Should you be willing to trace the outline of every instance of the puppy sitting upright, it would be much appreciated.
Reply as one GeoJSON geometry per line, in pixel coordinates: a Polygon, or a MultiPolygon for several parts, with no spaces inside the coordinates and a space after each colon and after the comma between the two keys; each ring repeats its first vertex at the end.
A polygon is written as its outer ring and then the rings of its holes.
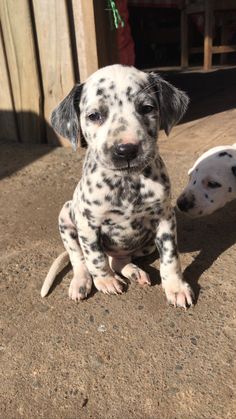
{"type": "Polygon", "coordinates": [[[84,299],[91,292],[92,280],[97,289],[108,294],[122,293],[122,279],[119,275],[142,284],[150,284],[149,276],[131,261],[137,257],[151,254],[157,245],[160,256],[160,273],[163,287],[169,303],[183,307],[192,304],[192,292],[188,284],[183,281],[176,241],[176,229],[174,212],[171,206],[170,183],[165,166],[158,152],[156,141],[161,126],[168,135],[173,126],[180,120],[186,110],[188,102],[187,96],[157,75],[145,73],[134,68],[120,65],[113,65],[97,70],[83,85],[76,85],[69,94],[59,105],[52,114],[51,122],[56,132],[70,139],[74,148],[76,148],[80,128],[88,146],[81,179],[76,188],[72,200],[65,203],[59,216],[59,228],[66,250],[53,264],[46,278],[41,293],[42,297],[46,295],[56,275],[70,258],[74,273],[69,290],[69,296],[74,300],[84,299]]]}

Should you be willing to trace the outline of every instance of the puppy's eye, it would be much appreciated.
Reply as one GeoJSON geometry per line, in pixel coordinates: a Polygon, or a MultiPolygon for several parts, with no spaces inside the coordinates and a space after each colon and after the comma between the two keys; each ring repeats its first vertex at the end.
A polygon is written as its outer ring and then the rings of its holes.
{"type": "Polygon", "coordinates": [[[90,121],[93,122],[99,122],[102,120],[102,116],[101,113],[97,112],[93,112],[87,116],[90,121]]]}
{"type": "Polygon", "coordinates": [[[154,110],[154,107],[150,105],[141,105],[139,109],[139,113],[143,115],[150,113],[154,110]]]}
{"type": "Polygon", "coordinates": [[[213,181],[208,181],[207,186],[208,187],[213,189],[214,188],[218,188],[222,186],[220,183],[213,181]]]}

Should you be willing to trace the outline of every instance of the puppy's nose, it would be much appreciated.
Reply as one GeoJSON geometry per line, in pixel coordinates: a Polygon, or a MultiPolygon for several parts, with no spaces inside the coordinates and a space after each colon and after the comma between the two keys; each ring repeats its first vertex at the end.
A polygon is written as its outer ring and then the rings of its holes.
{"type": "Polygon", "coordinates": [[[185,196],[183,197],[179,197],[177,200],[177,205],[180,211],[184,212],[188,212],[188,210],[192,209],[194,206],[194,202],[195,200],[193,196],[189,199],[185,196]]]}
{"type": "Polygon", "coordinates": [[[113,151],[114,158],[119,159],[125,160],[129,161],[134,159],[137,156],[138,152],[138,146],[137,144],[129,143],[124,144],[122,143],[123,144],[118,144],[114,146],[113,151]]]}

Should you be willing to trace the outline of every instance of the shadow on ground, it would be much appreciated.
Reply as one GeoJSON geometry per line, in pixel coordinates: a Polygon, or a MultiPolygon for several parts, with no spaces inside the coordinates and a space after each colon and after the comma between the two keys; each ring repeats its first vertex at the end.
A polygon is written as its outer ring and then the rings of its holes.
{"type": "Polygon", "coordinates": [[[197,300],[200,288],[198,282],[204,272],[209,269],[218,258],[228,249],[236,243],[236,230],[235,226],[236,210],[236,201],[234,201],[210,216],[196,219],[191,219],[177,211],[178,241],[179,249],[181,253],[186,253],[198,251],[199,252],[190,265],[185,269],[184,276],[187,281],[192,285],[197,300]]]}

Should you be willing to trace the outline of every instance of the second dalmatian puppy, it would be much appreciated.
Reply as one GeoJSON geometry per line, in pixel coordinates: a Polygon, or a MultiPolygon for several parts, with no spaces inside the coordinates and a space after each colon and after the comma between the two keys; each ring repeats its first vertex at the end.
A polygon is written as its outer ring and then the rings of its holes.
{"type": "Polygon", "coordinates": [[[69,290],[69,296],[74,300],[84,299],[90,293],[93,281],[97,290],[110,294],[122,293],[123,277],[141,284],[150,284],[149,275],[133,263],[134,258],[150,254],[157,248],[160,255],[160,272],[162,283],[168,302],[176,306],[185,307],[192,304],[193,295],[190,286],[183,280],[176,240],[176,228],[175,215],[171,205],[170,183],[166,168],[158,152],[157,141],[159,129],[163,128],[167,134],[185,113],[188,103],[188,96],[155,74],[149,74],[127,66],[113,65],[101,69],[94,73],[84,84],[76,85],[68,95],[53,112],[51,122],[56,132],[69,139],[75,149],[81,132],[88,146],[83,168],[82,176],[75,190],[72,200],[65,203],[59,216],[59,228],[66,251],[55,260],[46,278],[41,291],[42,297],[47,294],[57,274],[70,258],[74,274],[69,290]]]}

